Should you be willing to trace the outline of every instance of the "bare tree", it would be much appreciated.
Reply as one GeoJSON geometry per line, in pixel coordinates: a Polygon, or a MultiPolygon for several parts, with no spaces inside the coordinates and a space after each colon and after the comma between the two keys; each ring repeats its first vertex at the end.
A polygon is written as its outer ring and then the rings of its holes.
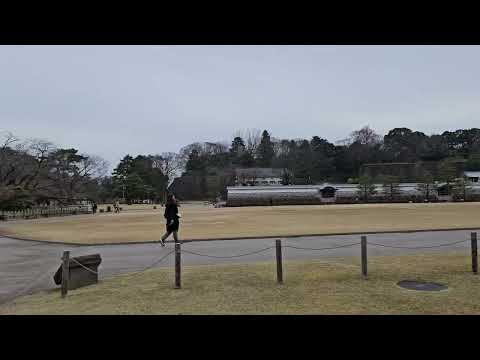
{"type": "Polygon", "coordinates": [[[214,155],[228,152],[228,144],[223,143],[219,142],[212,143],[210,142],[205,142],[203,148],[203,152],[206,154],[210,155],[214,155]]]}
{"type": "Polygon", "coordinates": [[[3,150],[4,150],[11,147],[12,144],[17,143],[21,140],[15,136],[11,133],[9,132],[5,132],[2,137],[3,138],[0,144],[0,148],[3,150]]]}
{"type": "Polygon", "coordinates": [[[30,184],[40,173],[48,156],[49,149],[46,149],[38,145],[38,149],[42,150],[42,156],[35,152],[37,143],[30,143],[22,142],[17,138],[12,136],[8,136],[0,149],[0,183],[2,183],[6,186],[12,185],[18,187],[23,187],[30,184]],[[15,143],[15,147],[11,146],[15,143]]]}
{"type": "Polygon", "coordinates": [[[197,142],[188,145],[181,148],[178,154],[178,156],[176,160],[178,164],[178,170],[176,171],[180,172],[185,171],[188,160],[190,155],[193,150],[196,150],[199,155],[203,155],[205,150],[203,145],[201,143],[197,142]]]}
{"type": "Polygon", "coordinates": [[[100,178],[104,177],[107,173],[109,168],[109,163],[101,157],[96,155],[82,154],[82,158],[79,164],[79,172],[81,176],[95,178],[100,178]]]}
{"type": "Polygon", "coordinates": [[[251,154],[255,154],[259,145],[261,141],[261,131],[257,129],[248,129],[246,132],[246,148],[251,154]]]}
{"type": "Polygon", "coordinates": [[[245,129],[243,130],[238,130],[234,132],[234,137],[240,137],[244,140],[246,151],[253,155],[254,154],[255,154],[258,147],[261,141],[261,137],[262,131],[257,129],[245,129]]]}
{"type": "Polygon", "coordinates": [[[16,206],[32,205],[37,202],[54,200],[67,203],[86,196],[88,189],[96,179],[106,174],[108,170],[108,163],[100,157],[92,155],[79,155],[75,149],[58,149],[50,142],[39,139],[30,139],[26,141],[21,141],[10,133],[0,145],[0,201],[8,201],[16,206]]]}
{"type": "Polygon", "coordinates": [[[0,148],[0,198],[4,201],[22,198],[32,200],[39,196],[40,192],[40,188],[45,187],[46,183],[45,179],[48,172],[47,160],[52,147],[45,142],[32,140],[28,141],[21,141],[16,137],[9,133],[5,137],[0,148]]]}
{"type": "Polygon", "coordinates": [[[164,175],[168,176],[168,183],[173,182],[174,178],[179,175],[184,168],[186,161],[182,155],[172,152],[163,152],[160,156],[158,165],[164,175]]]}
{"type": "Polygon", "coordinates": [[[58,148],[54,144],[48,141],[41,139],[29,139],[25,144],[26,150],[29,154],[33,156],[36,160],[42,162],[48,159],[50,154],[54,152],[58,148]]]}
{"type": "Polygon", "coordinates": [[[344,138],[346,139],[342,139],[335,141],[335,145],[340,146],[348,146],[352,144],[350,143],[354,142],[352,140],[352,138],[344,138]]]}
{"type": "Polygon", "coordinates": [[[381,143],[381,136],[376,133],[375,130],[371,129],[368,125],[360,129],[352,132],[350,136],[351,140],[351,142],[357,142],[364,145],[373,146],[377,144],[381,143]]]}

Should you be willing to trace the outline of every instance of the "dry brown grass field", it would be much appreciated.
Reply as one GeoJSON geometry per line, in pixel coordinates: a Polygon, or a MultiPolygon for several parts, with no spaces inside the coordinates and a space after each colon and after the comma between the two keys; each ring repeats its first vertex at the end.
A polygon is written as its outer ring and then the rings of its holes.
{"type": "MultiPolygon", "coordinates": [[[[363,232],[472,228],[480,227],[480,203],[389,204],[330,205],[218,208],[200,203],[185,203],[180,207],[181,217],[180,238],[185,239],[215,239],[237,237],[252,237],[363,232]]],[[[164,208],[158,205],[155,211],[152,205],[123,205],[123,211],[119,214],[108,213],[5,222],[0,225],[0,233],[20,238],[84,244],[144,242],[157,241],[165,229],[163,214],[164,208]]]]}
{"type": "Polygon", "coordinates": [[[480,276],[472,274],[469,253],[425,254],[401,256],[369,257],[369,280],[361,279],[358,258],[332,259],[328,261],[287,261],[284,265],[284,285],[278,285],[275,280],[275,262],[264,263],[225,265],[186,266],[182,271],[182,290],[173,289],[174,273],[172,268],[150,270],[140,275],[128,274],[101,280],[98,284],[70,291],[65,299],[60,298],[60,289],[18,298],[12,304],[0,306],[0,314],[446,314],[480,314],[480,303],[477,296],[480,292],[480,276]],[[416,279],[440,282],[448,285],[448,289],[440,292],[429,292],[405,290],[396,285],[399,280],[416,279]]]}

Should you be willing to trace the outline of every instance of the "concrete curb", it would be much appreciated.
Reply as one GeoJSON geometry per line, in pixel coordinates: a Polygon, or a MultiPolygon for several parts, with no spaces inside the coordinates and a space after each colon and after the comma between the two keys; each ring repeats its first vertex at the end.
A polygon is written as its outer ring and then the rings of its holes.
{"type": "MultiPolygon", "coordinates": [[[[355,235],[391,234],[403,234],[407,233],[430,232],[457,231],[480,230],[480,226],[473,228],[457,228],[435,229],[431,229],[384,231],[351,232],[343,233],[330,233],[312,234],[290,235],[253,236],[241,237],[232,237],[208,239],[188,239],[180,240],[184,243],[197,242],[221,241],[236,240],[266,239],[287,238],[312,237],[344,236],[355,235]]],[[[138,242],[112,243],[86,244],[72,243],[57,241],[47,241],[31,239],[19,238],[0,233],[0,237],[16,240],[39,243],[77,247],[113,246],[124,245],[154,244],[159,242],[157,240],[138,242]]],[[[166,243],[173,243],[173,241],[166,241],[166,243]]]]}

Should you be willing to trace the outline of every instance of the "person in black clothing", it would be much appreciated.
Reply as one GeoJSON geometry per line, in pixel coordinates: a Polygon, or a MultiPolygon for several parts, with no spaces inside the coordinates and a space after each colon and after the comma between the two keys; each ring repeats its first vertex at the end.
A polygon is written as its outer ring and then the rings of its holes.
{"type": "Polygon", "coordinates": [[[164,216],[166,220],[166,233],[162,237],[160,241],[161,245],[165,247],[165,241],[172,232],[176,244],[178,241],[179,219],[180,216],[178,212],[178,208],[176,200],[173,194],[169,194],[167,198],[167,203],[166,201],[164,216]]]}

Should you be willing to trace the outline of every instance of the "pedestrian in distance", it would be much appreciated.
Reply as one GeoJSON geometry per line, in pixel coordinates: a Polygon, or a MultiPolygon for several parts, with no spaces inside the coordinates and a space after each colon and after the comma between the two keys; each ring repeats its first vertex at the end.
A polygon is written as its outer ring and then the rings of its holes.
{"type": "Polygon", "coordinates": [[[120,211],[120,205],[118,200],[117,200],[114,205],[115,213],[119,213],[120,211]]]}
{"type": "Polygon", "coordinates": [[[165,209],[164,216],[166,220],[166,233],[161,237],[160,242],[162,246],[165,246],[165,241],[172,233],[175,243],[179,243],[178,237],[179,223],[179,219],[181,216],[178,212],[178,207],[177,202],[173,194],[168,194],[167,201],[165,205],[165,209]]]}

